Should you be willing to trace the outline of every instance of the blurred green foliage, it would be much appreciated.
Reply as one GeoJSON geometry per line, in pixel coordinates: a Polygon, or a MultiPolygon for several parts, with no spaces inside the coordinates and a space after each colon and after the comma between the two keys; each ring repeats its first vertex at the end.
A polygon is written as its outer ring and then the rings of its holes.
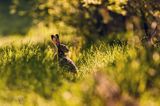
{"type": "Polygon", "coordinates": [[[152,48],[154,52],[149,52],[150,54],[148,57],[148,52],[143,46],[135,47],[123,44],[120,45],[115,42],[113,43],[105,43],[100,41],[87,50],[83,51],[81,56],[77,57],[77,60],[76,64],[78,65],[79,71],[77,75],[70,73],[57,67],[56,63],[53,59],[54,55],[54,50],[47,42],[42,44],[41,43],[35,44],[30,43],[19,45],[21,46],[14,45],[2,47],[0,48],[1,54],[0,63],[1,91],[3,88],[5,92],[11,92],[6,95],[11,95],[11,100],[2,93],[0,99],[2,103],[16,104],[33,105],[35,101],[39,105],[43,105],[45,99],[39,100],[41,97],[38,96],[37,99],[32,99],[29,95],[35,96],[38,94],[40,95],[49,101],[47,104],[64,105],[96,105],[94,106],[107,104],[113,101],[118,104],[124,105],[129,102],[133,104],[137,103],[137,99],[144,103],[153,103],[157,105],[159,104],[159,87],[160,89],[159,80],[159,64],[160,58],[159,51],[160,53],[160,48],[152,48]],[[112,88],[115,90],[108,92],[105,91],[110,89],[112,88]],[[149,98],[155,98],[152,100],[148,101],[149,98]],[[35,91],[37,94],[35,94],[31,91],[35,91]],[[108,95],[107,98],[103,95],[108,95]],[[116,98],[119,98],[117,102],[116,98]],[[20,102],[19,99],[23,99],[20,102]],[[18,98],[18,101],[15,99],[18,98]],[[111,100],[108,98],[112,98],[111,100]],[[29,92],[31,93],[24,93],[29,92]]]}
{"type": "Polygon", "coordinates": [[[110,106],[114,105],[119,106],[145,106],[147,105],[160,106],[160,82],[159,84],[160,78],[160,48],[159,43],[154,43],[159,41],[159,33],[160,9],[159,0],[71,0],[0,0],[0,36],[9,36],[0,38],[0,105],[15,106],[19,105],[30,106],[44,106],[48,105],[51,106],[55,105],[60,106],[66,105],[71,106],[80,106],[84,105],[91,106],[97,106],[106,105],[110,106]],[[55,52],[50,41],[50,34],[54,34],[59,32],[61,41],[69,46],[70,51],[68,55],[76,64],[79,70],[76,75],[62,69],[58,66],[56,61],[53,60],[55,52]],[[143,36],[150,36],[157,24],[156,34],[154,37],[152,42],[146,42],[143,40],[143,36]],[[25,37],[20,35],[26,35],[25,37]]]}
{"type": "MultiPolygon", "coordinates": [[[[147,31],[151,33],[154,28],[152,25],[153,22],[159,25],[159,19],[160,21],[159,12],[160,6],[158,5],[160,1],[156,0],[140,0],[142,1],[136,0],[100,0],[77,0],[79,1],[62,0],[58,1],[54,0],[34,0],[30,1],[16,0],[5,0],[7,1],[2,1],[2,6],[3,4],[2,11],[4,7],[6,10],[2,12],[9,14],[8,13],[11,15],[0,14],[3,16],[3,15],[7,17],[13,16],[18,20],[20,20],[19,19],[23,21],[18,21],[18,25],[16,25],[17,22],[13,22],[14,27],[19,28],[20,26],[25,26],[25,28],[24,32],[27,32],[27,28],[28,28],[33,25],[38,25],[39,23],[43,23],[48,27],[57,22],[64,22],[66,25],[71,26],[76,28],[78,35],[82,35],[86,37],[88,39],[96,40],[100,36],[107,36],[111,34],[114,34],[118,32],[121,33],[131,31],[142,39],[142,36],[145,36],[144,31],[145,30],[143,24],[145,23],[147,26],[147,31]],[[28,23],[23,23],[23,22],[27,22],[28,23]]],[[[0,26],[4,26],[4,24],[0,24],[0,26]]],[[[113,38],[118,38],[115,36],[113,36],[113,38]]],[[[4,20],[5,22],[5,18],[1,18],[4,20]]],[[[159,35],[159,32],[157,32],[157,35],[159,35]]],[[[12,23],[12,22],[7,22],[9,23],[7,24],[12,23]]],[[[158,29],[156,30],[159,30],[159,26],[158,29]]],[[[122,38],[124,37],[123,35],[122,38]]],[[[22,28],[23,31],[23,27],[22,28]]]]}

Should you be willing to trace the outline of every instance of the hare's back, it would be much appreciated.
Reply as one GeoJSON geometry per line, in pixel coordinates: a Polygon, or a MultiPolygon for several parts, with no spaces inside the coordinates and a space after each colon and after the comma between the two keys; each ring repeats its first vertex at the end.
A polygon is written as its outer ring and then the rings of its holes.
{"type": "Polygon", "coordinates": [[[60,59],[59,62],[61,67],[67,69],[69,71],[76,73],[77,72],[77,68],[73,61],[69,58],[65,57],[64,57],[60,59]]]}

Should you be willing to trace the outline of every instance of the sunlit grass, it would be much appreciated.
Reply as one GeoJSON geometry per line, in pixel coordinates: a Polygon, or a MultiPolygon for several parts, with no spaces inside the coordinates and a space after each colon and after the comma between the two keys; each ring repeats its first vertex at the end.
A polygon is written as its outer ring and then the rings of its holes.
{"type": "MultiPolygon", "coordinates": [[[[69,45],[71,51],[68,55],[75,61],[79,70],[77,76],[64,70],[59,69],[55,61],[53,61],[54,55],[54,50],[50,42],[46,40],[47,41],[36,43],[30,42],[22,43],[19,45],[12,43],[11,45],[5,46],[0,47],[0,56],[1,54],[0,63],[0,74],[1,80],[0,88],[2,93],[0,93],[0,103],[3,104],[16,106],[22,104],[27,106],[30,105],[69,105],[73,106],[78,105],[80,106],[85,104],[88,105],[103,105],[103,98],[95,95],[97,85],[94,74],[101,71],[105,76],[103,77],[109,79],[117,85],[120,90],[120,94],[123,100],[123,95],[128,95],[135,99],[140,100],[140,105],[145,105],[146,103],[158,105],[159,104],[158,100],[159,97],[156,92],[159,92],[158,88],[160,87],[158,82],[160,78],[154,73],[158,73],[159,64],[157,59],[159,59],[159,55],[157,50],[153,50],[153,55],[151,50],[149,53],[143,46],[135,47],[124,44],[120,44],[116,43],[111,45],[111,44],[100,41],[96,43],[89,48],[81,51],[82,43],[74,44],[76,43],[70,43],[69,45]],[[146,54],[150,53],[149,58],[146,54]],[[146,100],[150,99],[150,101],[146,100]],[[150,94],[147,93],[150,92],[150,94]]],[[[122,99],[118,104],[124,104],[122,99]]],[[[112,83],[111,86],[112,89],[112,83]]]]}

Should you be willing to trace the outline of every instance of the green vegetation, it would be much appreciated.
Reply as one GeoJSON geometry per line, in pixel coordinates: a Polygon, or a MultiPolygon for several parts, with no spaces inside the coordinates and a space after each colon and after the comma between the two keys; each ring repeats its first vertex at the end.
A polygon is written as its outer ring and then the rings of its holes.
{"type": "Polygon", "coordinates": [[[34,0],[30,1],[20,0],[5,0],[0,2],[0,106],[85,106],[160,106],[160,56],[159,13],[160,6],[158,0],[76,0],[34,0]],[[58,63],[54,58],[55,54],[55,50],[49,35],[57,33],[60,35],[60,40],[67,45],[70,51],[67,55],[70,58],[74,61],[78,68],[78,73],[75,74],[59,67],[58,63]]]}
{"type": "MultiPolygon", "coordinates": [[[[149,57],[147,59],[147,52],[143,46],[139,46],[139,48],[133,47],[123,44],[120,45],[115,42],[112,44],[106,44],[99,41],[89,49],[83,52],[79,52],[80,56],[77,57],[77,62],[75,63],[79,66],[79,71],[77,75],[68,72],[57,67],[56,63],[53,61],[54,53],[53,49],[47,42],[34,44],[31,43],[23,44],[19,46],[13,45],[1,47],[0,51],[2,56],[0,61],[1,69],[1,105],[4,104],[18,105],[22,104],[27,105],[49,105],[53,104],[58,105],[80,105],[84,104],[89,105],[101,105],[105,103],[102,97],[101,98],[102,94],[97,91],[99,86],[100,86],[97,82],[106,84],[98,77],[102,77],[97,73],[103,73],[104,79],[108,79],[114,82],[118,87],[117,89],[119,90],[118,94],[121,95],[120,99],[125,95],[131,96],[133,100],[137,99],[141,105],[148,104],[159,104],[159,100],[160,98],[158,94],[159,90],[159,78],[158,73],[159,63],[160,57],[157,50],[149,57]],[[97,79],[94,74],[96,74],[98,78],[97,79]],[[149,98],[153,98],[149,101],[148,100],[149,98]]],[[[118,103],[123,105],[126,103],[124,101],[119,99],[118,103]]],[[[108,84],[109,88],[114,87],[114,84],[108,84]]],[[[103,92],[103,86],[102,91],[104,94],[108,92],[103,92]]],[[[107,98],[111,98],[110,96],[107,98]]]]}

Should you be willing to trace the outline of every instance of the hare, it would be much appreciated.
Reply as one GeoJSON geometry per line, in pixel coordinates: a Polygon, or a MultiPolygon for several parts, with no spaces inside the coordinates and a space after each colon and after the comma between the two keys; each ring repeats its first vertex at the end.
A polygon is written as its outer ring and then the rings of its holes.
{"type": "Polygon", "coordinates": [[[70,52],[69,51],[69,50],[65,45],[60,43],[59,36],[58,34],[54,34],[56,35],[51,35],[51,39],[53,44],[56,48],[56,55],[58,59],[57,58],[60,67],[65,69],[74,73],[77,73],[77,68],[73,61],[69,58],[67,57],[66,53],[70,52]]]}

